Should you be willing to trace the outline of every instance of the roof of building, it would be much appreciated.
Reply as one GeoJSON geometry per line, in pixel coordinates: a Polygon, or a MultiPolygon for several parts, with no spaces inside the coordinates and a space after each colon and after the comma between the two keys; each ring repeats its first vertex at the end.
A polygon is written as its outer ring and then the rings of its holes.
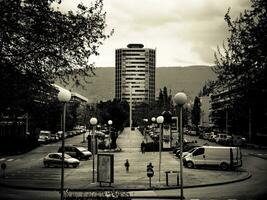
{"type": "Polygon", "coordinates": [[[131,43],[133,44],[128,44],[127,47],[130,48],[142,48],[145,46],[143,44],[131,43]]]}

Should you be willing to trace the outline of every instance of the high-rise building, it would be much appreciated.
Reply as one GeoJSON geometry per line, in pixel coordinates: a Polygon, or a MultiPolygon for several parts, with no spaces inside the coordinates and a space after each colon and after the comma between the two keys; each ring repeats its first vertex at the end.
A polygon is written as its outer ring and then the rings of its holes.
{"type": "Polygon", "coordinates": [[[125,100],[130,103],[130,98],[132,99],[133,109],[140,103],[145,103],[150,104],[155,101],[155,77],[156,51],[155,49],[145,48],[143,44],[128,44],[126,48],[116,49],[116,62],[115,64],[116,68],[115,93],[115,99],[125,100]]]}

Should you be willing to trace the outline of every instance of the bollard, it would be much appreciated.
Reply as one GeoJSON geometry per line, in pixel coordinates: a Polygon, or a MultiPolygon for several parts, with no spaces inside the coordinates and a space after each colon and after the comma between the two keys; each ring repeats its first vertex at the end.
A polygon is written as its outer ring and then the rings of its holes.
{"type": "Polygon", "coordinates": [[[166,173],[166,184],[168,187],[168,175],[169,171],[164,172],[166,173]]]}
{"type": "Polygon", "coordinates": [[[177,173],[177,186],[179,186],[179,173],[177,173]]]}
{"type": "Polygon", "coordinates": [[[177,171],[165,171],[166,177],[166,186],[169,186],[168,181],[168,177],[171,172],[171,174],[176,173],[177,175],[177,186],[179,186],[179,172],[177,171]]]}
{"type": "Polygon", "coordinates": [[[7,166],[5,163],[2,163],[1,166],[2,171],[3,169],[3,173],[2,177],[5,178],[5,170],[7,166]]]}

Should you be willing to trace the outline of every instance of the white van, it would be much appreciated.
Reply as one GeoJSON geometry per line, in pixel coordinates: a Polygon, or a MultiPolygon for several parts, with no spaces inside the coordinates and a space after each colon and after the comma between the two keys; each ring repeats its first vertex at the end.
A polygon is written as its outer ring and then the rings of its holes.
{"type": "Polygon", "coordinates": [[[49,143],[51,140],[51,131],[41,130],[39,134],[38,141],[40,143],[49,143]]]}
{"type": "Polygon", "coordinates": [[[210,146],[201,146],[203,147],[198,147],[188,154],[183,158],[183,164],[189,168],[193,168],[195,166],[218,166],[223,170],[234,169],[234,168],[242,166],[242,156],[241,151],[239,147],[230,147],[210,146]]]}

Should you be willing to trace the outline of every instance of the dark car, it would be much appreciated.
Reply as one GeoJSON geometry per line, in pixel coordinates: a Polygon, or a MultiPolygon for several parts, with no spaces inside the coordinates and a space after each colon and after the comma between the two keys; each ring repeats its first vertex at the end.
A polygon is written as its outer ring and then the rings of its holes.
{"type": "MultiPolygon", "coordinates": [[[[83,147],[76,146],[70,145],[66,145],[65,148],[65,153],[66,153],[71,156],[80,160],[83,159],[88,160],[92,155],[92,153],[85,148],[83,147]]],[[[62,147],[60,147],[58,151],[58,152],[62,152],[62,147]]]]}

